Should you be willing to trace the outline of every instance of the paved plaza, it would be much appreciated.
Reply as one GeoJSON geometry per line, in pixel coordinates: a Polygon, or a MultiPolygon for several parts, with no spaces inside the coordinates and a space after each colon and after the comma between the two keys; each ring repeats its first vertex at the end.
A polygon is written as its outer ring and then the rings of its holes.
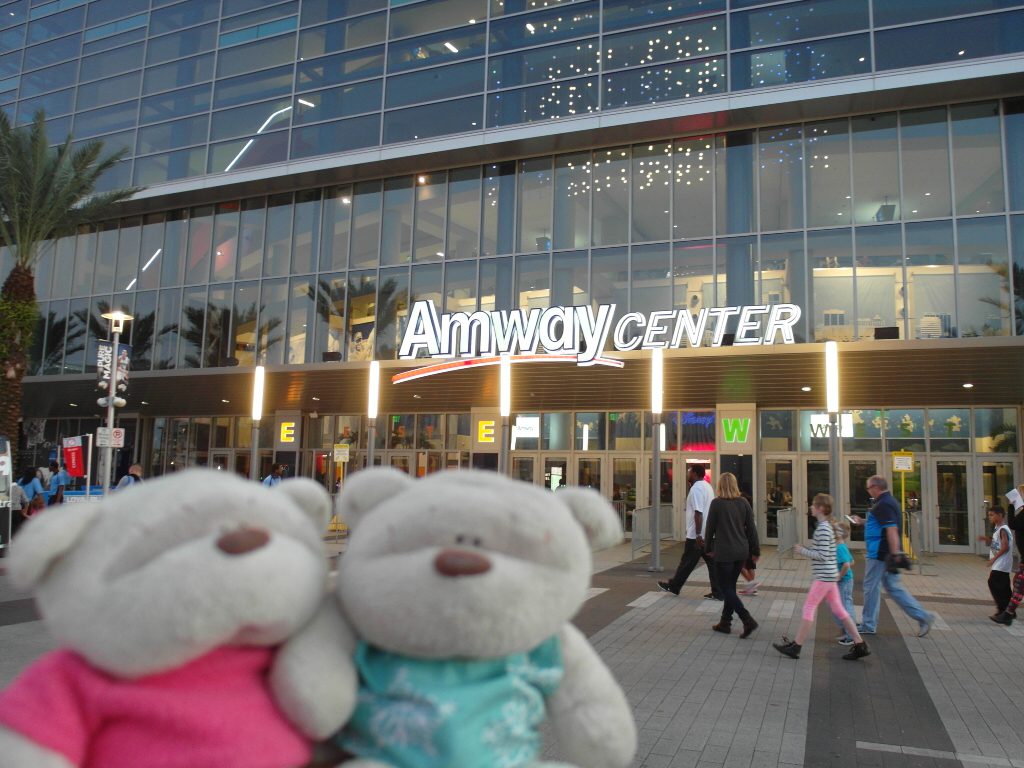
{"type": "MultiPolygon", "coordinates": [[[[987,590],[985,561],[974,555],[943,555],[926,558],[922,572],[903,577],[907,586],[938,618],[931,635],[918,639],[916,625],[884,597],[877,635],[868,638],[873,655],[858,663],[843,661],[835,626],[821,607],[817,629],[798,662],[778,655],[769,644],[784,634],[795,635],[804,593],[810,578],[809,562],[766,549],[757,573],[764,583],[756,596],[744,599],[761,628],[747,641],[710,631],[722,604],[701,599],[708,585],[702,565],[678,597],[659,590],[645,560],[629,562],[632,552],[628,545],[597,555],[591,596],[576,620],[623,685],[633,706],[641,739],[635,768],[762,768],[800,766],[1024,766],[1024,623],[1006,629],[987,620],[993,609],[987,590]]],[[[15,593],[0,576],[0,685],[6,685],[22,668],[53,646],[28,599],[15,593]]],[[[673,569],[681,551],[678,546],[663,551],[665,571],[673,569]]],[[[327,542],[327,556],[336,558],[344,545],[327,542]]],[[[547,747],[549,758],[558,758],[558,744],[547,747]]],[[[858,552],[858,586],[863,562],[858,552]]]]}

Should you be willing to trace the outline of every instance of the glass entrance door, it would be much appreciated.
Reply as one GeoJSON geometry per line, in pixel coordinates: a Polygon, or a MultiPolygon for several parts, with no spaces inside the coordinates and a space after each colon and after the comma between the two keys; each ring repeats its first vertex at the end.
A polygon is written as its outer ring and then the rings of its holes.
{"type": "Polygon", "coordinates": [[[600,493],[602,489],[602,458],[598,456],[577,456],[576,461],[576,480],[575,484],[580,487],[592,488],[600,493]]]}
{"type": "Polygon", "coordinates": [[[536,467],[537,457],[530,455],[513,455],[511,460],[512,462],[512,478],[518,480],[529,483],[536,483],[536,467]]]}
{"type": "Polygon", "coordinates": [[[937,522],[937,545],[939,551],[968,552],[973,550],[970,504],[972,479],[969,469],[971,461],[967,458],[944,458],[932,460],[931,467],[935,493],[935,514],[937,522]]]}
{"type": "Polygon", "coordinates": [[[762,502],[765,513],[763,521],[763,530],[766,539],[774,541],[778,539],[778,511],[782,509],[793,505],[794,478],[792,458],[775,458],[767,457],[765,461],[764,480],[765,484],[764,495],[762,502]]]}
{"type": "Polygon", "coordinates": [[[568,457],[563,455],[559,456],[554,456],[548,455],[542,457],[544,469],[544,486],[550,490],[555,490],[560,487],[568,485],[569,477],[569,464],[568,457]]]}
{"type": "MultiPolygon", "coordinates": [[[[672,533],[674,529],[678,529],[678,523],[676,511],[680,505],[676,503],[677,485],[681,485],[683,497],[685,498],[685,476],[680,483],[676,483],[676,460],[671,457],[663,457],[659,460],[661,465],[659,479],[659,516],[661,531],[665,533],[672,533]]],[[[646,471],[645,478],[650,486],[652,459],[648,457],[644,464],[646,471]]],[[[648,492],[644,497],[648,503],[653,506],[653,495],[648,487],[648,492]]]]}
{"type": "MultiPolygon", "coordinates": [[[[866,519],[867,513],[872,504],[872,500],[867,491],[867,480],[874,475],[881,474],[881,459],[877,457],[859,457],[845,457],[846,476],[845,503],[840,503],[838,509],[834,510],[834,515],[857,515],[866,519]]],[[[862,548],[864,540],[864,525],[851,526],[850,544],[852,548],[862,548]]]]}
{"type": "Polygon", "coordinates": [[[631,456],[613,456],[611,460],[612,464],[612,483],[611,500],[613,505],[621,517],[624,531],[631,534],[633,521],[633,514],[637,504],[638,458],[631,456]]]}
{"type": "Polygon", "coordinates": [[[996,505],[1006,511],[1011,511],[1004,493],[1016,487],[1016,462],[1004,460],[987,460],[978,458],[975,475],[979,480],[981,515],[973,515],[979,522],[979,531],[972,537],[979,553],[986,553],[987,549],[983,542],[976,542],[978,535],[991,536],[992,531],[987,519],[987,511],[996,505]]]}
{"type": "Polygon", "coordinates": [[[813,498],[819,493],[829,493],[829,468],[830,464],[827,458],[809,458],[804,460],[804,472],[803,476],[804,482],[802,501],[802,505],[798,505],[798,520],[802,514],[805,519],[805,534],[809,539],[812,535],[816,524],[811,512],[813,498]]]}

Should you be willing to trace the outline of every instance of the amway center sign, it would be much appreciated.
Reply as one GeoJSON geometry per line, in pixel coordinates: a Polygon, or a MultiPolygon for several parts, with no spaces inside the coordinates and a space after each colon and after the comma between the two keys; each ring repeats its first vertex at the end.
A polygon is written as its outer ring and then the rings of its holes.
{"type": "Polygon", "coordinates": [[[599,365],[622,366],[622,361],[602,357],[610,337],[615,351],[682,347],[721,346],[733,317],[733,346],[794,344],[794,327],[801,317],[801,308],[792,304],[785,304],[706,308],[693,315],[687,309],[626,313],[615,322],[616,304],[521,310],[438,314],[433,301],[419,301],[413,305],[399,352],[399,359],[456,358],[451,363],[396,375],[392,380],[398,382],[468,365],[494,365],[501,355],[511,355],[519,361],[573,361],[582,366],[599,365]]]}

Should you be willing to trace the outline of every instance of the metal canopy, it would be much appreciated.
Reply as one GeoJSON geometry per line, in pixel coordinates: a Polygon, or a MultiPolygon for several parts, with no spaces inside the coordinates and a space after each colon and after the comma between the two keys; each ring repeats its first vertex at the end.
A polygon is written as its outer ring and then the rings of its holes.
{"type": "MultiPolygon", "coordinates": [[[[937,341],[877,341],[840,344],[841,404],[845,407],[1024,405],[1024,338],[996,337],[937,341]]],[[[665,355],[665,409],[711,408],[720,403],[753,403],[766,408],[824,408],[824,345],[802,344],[789,346],[670,350],[665,355]]],[[[514,411],[641,410],[649,408],[649,352],[617,354],[625,363],[624,368],[578,367],[570,363],[517,364],[512,367],[512,407],[514,411]]],[[[242,415],[248,413],[251,398],[252,370],[216,369],[133,373],[124,412],[149,416],[242,415]]],[[[357,414],[365,411],[368,363],[326,363],[303,366],[281,366],[267,370],[265,411],[294,410],[357,414]]],[[[427,362],[382,362],[380,412],[456,412],[498,405],[498,367],[475,367],[393,385],[390,376],[427,362]]],[[[29,417],[99,415],[93,375],[26,378],[24,414],[29,417]]]]}

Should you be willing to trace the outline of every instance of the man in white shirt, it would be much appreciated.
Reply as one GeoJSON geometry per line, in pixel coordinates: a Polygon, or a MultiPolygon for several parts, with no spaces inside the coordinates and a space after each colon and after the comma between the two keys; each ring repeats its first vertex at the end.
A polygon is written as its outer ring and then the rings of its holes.
{"type": "Polygon", "coordinates": [[[707,566],[711,585],[711,591],[704,599],[722,599],[716,583],[712,562],[705,554],[704,534],[706,527],[707,513],[714,494],[712,486],[705,478],[706,467],[702,464],[689,464],[687,470],[687,480],[690,485],[686,501],[686,518],[687,530],[684,551],[674,576],[669,581],[659,581],[658,585],[664,590],[677,595],[698,563],[703,558],[707,566]]]}

